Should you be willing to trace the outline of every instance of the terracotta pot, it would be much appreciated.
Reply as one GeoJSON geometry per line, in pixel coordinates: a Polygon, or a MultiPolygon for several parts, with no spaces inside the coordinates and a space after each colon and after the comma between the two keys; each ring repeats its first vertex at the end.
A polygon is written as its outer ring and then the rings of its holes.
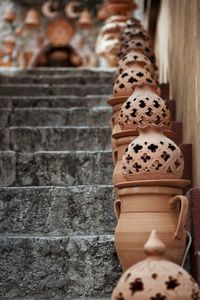
{"type": "Polygon", "coordinates": [[[144,246],[144,251],[147,256],[145,260],[141,261],[134,265],[125,272],[120,279],[112,295],[112,300],[130,300],[134,299],[139,300],[165,300],[169,299],[174,300],[183,300],[200,299],[200,290],[198,285],[188,272],[179,266],[165,259],[166,253],[166,247],[158,236],[155,230],[153,230],[148,240],[144,246]]]}
{"type": "Polygon", "coordinates": [[[111,3],[107,5],[107,9],[110,15],[125,15],[130,16],[132,12],[132,10],[133,8],[131,4],[125,3],[111,3]]]}
{"type": "Polygon", "coordinates": [[[139,180],[160,179],[178,179],[182,177],[184,166],[184,162],[182,154],[180,150],[176,144],[170,139],[164,135],[163,131],[159,128],[150,124],[147,128],[139,129],[140,133],[138,137],[130,144],[124,154],[123,159],[123,173],[127,181],[139,180]]]}
{"type": "Polygon", "coordinates": [[[4,38],[2,44],[3,42],[3,47],[4,49],[3,48],[4,53],[10,55],[12,54],[15,47],[16,43],[15,39],[11,36],[6,36],[8,37],[4,38]]]}
{"type": "Polygon", "coordinates": [[[81,12],[78,22],[79,27],[83,29],[91,29],[93,27],[93,23],[91,13],[86,9],[85,9],[81,12]]]}
{"type": "Polygon", "coordinates": [[[16,19],[16,15],[14,10],[13,7],[14,6],[11,6],[7,8],[4,14],[3,19],[5,21],[9,23],[13,23],[16,19]]]}
{"type": "Polygon", "coordinates": [[[114,134],[116,142],[116,149],[114,153],[115,157],[115,162],[116,162],[113,174],[113,184],[115,187],[114,189],[116,198],[120,198],[118,196],[118,190],[115,185],[126,181],[122,171],[122,158],[125,151],[128,145],[138,136],[138,132],[136,131],[131,131],[130,129],[128,136],[124,136],[122,131],[116,138],[116,134],[114,134]]]}
{"type": "Polygon", "coordinates": [[[117,185],[119,198],[121,202],[114,205],[118,205],[116,209],[118,216],[118,221],[115,233],[115,244],[120,263],[124,271],[135,263],[144,258],[144,255],[142,251],[144,244],[151,230],[155,229],[158,233],[166,245],[167,251],[165,257],[174,262],[180,264],[182,260],[186,242],[186,236],[184,227],[186,221],[188,206],[188,201],[186,197],[182,196],[182,187],[189,183],[188,181],[182,180],[152,180],[150,181],[142,181],[120,184],[117,185]]]}
{"type": "Polygon", "coordinates": [[[40,16],[37,10],[35,9],[30,9],[27,13],[26,17],[25,18],[25,25],[29,28],[31,29],[36,28],[40,26],[40,16]]]}

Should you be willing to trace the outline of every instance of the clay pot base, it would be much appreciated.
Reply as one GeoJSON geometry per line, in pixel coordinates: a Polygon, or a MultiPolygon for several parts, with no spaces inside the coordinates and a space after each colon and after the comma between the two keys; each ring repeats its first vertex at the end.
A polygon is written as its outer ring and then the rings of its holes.
{"type": "Polygon", "coordinates": [[[120,189],[121,188],[129,187],[144,186],[161,186],[176,187],[183,188],[191,184],[191,182],[190,180],[180,179],[163,179],[159,180],[143,180],[124,182],[116,184],[116,187],[120,189]]]}

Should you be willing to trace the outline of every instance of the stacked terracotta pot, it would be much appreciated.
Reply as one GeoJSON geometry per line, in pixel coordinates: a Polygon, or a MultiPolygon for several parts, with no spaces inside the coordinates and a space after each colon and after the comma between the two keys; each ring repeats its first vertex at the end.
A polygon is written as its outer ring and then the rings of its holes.
{"type": "Polygon", "coordinates": [[[122,30],[120,40],[121,46],[118,55],[118,64],[113,87],[113,97],[107,101],[113,110],[112,121],[112,141],[113,159],[115,166],[113,176],[113,182],[115,189],[115,210],[117,221],[117,225],[115,233],[115,243],[118,256],[122,267],[124,271],[135,263],[144,258],[143,247],[151,230],[155,229],[165,244],[167,249],[165,255],[168,259],[179,264],[182,262],[185,249],[186,239],[185,225],[188,206],[187,198],[183,196],[183,188],[190,182],[181,179],[184,167],[184,162],[182,154],[179,148],[173,141],[174,133],[170,130],[171,124],[170,112],[165,102],[160,96],[160,90],[157,80],[158,76],[153,48],[148,33],[144,29],[139,21],[133,18],[128,20],[122,30]]]}
{"type": "Polygon", "coordinates": [[[97,55],[104,57],[106,60],[108,65],[112,67],[117,66],[118,62],[118,55],[120,47],[120,33],[124,26],[127,20],[132,12],[136,7],[132,0],[107,0],[104,5],[101,9],[99,13],[101,18],[106,19],[105,25],[101,29],[98,36],[96,44],[96,51],[97,55]]]}

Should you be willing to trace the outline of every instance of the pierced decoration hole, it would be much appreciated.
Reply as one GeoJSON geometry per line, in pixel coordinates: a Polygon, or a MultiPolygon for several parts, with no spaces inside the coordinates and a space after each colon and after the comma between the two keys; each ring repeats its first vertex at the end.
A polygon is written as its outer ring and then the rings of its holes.
{"type": "Polygon", "coordinates": [[[134,152],[137,153],[144,147],[138,144],[136,144],[133,148],[134,152]]]}
{"type": "Polygon", "coordinates": [[[139,47],[143,45],[139,42],[137,42],[136,45],[137,46],[139,47]]]}
{"type": "Polygon", "coordinates": [[[135,78],[134,77],[130,77],[128,81],[128,82],[132,84],[132,83],[137,82],[139,81],[135,78]]]}
{"type": "Polygon", "coordinates": [[[160,116],[156,116],[155,124],[158,125],[161,123],[161,120],[160,116]]]}
{"type": "Polygon", "coordinates": [[[161,156],[162,159],[163,157],[164,161],[168,161],[168,160],[170,157],[170,155],[165,151],[164,150],[161,156]]]}
{"type": "Polygon", "coordinates": [[[146,103],[142,100],[139,101],[139,106],[142,108],[146,107],[146,103]]]}
{"type": "Polygon", "coordinates": [[[149,107],[147,111],[144,113],[148,116],[152,116],[153,115],[152,108],[149,107]]]}
{"type": "Polygon", "coordinates": [[[134,55],[136,56],[133,56],[134,59],[137,60],[138,56],[134,55]]]}
{"type": "Polygon", "coordinates": [[[177,170],[177,167],[178,169],[181,164],[178,159],[177,159],[174,164],[177,170]]]}
{"type": "Polygon", "coordinates": [[[180,285],[180,284],[177,279],[172,277],[173,276],[169,276],[168,280],[169,281],[165,282],[166,286],[166,289],[169,290],[173,290],[180,285]]]}
{"type": "Polygon", "coordinates": [[[153,273],[152,276],[153,279],[157,279],[158,275],[159,274],[153,273]]]}
{"type": "Polygon", "coordinates": [[[149,299],[154,300],[167,300],[167,297],[166,296],[159,293],[157,293],[157,294],[149,299]]]}
{"type": "Polygon", "coordinates": [[[153,153],[155,153],[158,148],[158,146],[154,144],[150,144],[148,147],[149,150],[153,153]]]}
{"type": "Polygon", "coordinates": [[[160,106],[160,105],[157,100],[155,100],[153,101],[154,105],[153,105],[155,108],[159,108],[160,106]]]}
{"type": "Polygon", "coordinates": [[[138,72],[136,75],[139,77],[143,77],[145,75],[141,72],[138,72]]]}
{"type": "Polygon", "coordinates": [[[136,292],[140,292],[144,290],[144,286],[142,280],[140,278],[136,278],[134,282],[130,283],[130,289],[132,293],[133,296],[136,292]]]}
{"type": "Polygon", "coordinates": [[[149,162],[147,161],[151,159],[151,157],[146,153],[144,153],[142,157],[141,155],[141,159],[145,162],[143,163],[149,162]]]}
{"type": "Polygon", "coordinates": [[[125,108],[127,109],[131,108],[130,107],[131,102],[129,101],[127,102],[126,103],[125,108]]]}
{"type": "Polygon", "coordinates": [[[129,153],[126,158],[127,164],[131,163],[129,162],[132,161],[133,157],[132,156],[131,157],[129,153]]]}
{"type": "MultiPolygon", "coordinates": [[[[128,73],[124,73],[123,75],[122,73],[122,78],[124,78],[128,76],[128,73]]],[[[121,69],[121,73],[123,70],[124,69],[121,69]]]]}
{"type": "Polygon", "coordinates": [[[145,80],[149,83],[152,83],[152,80],[148,78],[145,80]]]}
{"type": "Polygon", "coordinates": [[[120,90],[121,89],[125,88],[125,86],[122,82],[119,86],[120,90]]]}
{"type": "Polygon", "coordinates": [[[168,147],[171,151],[175,151],[176,147],[170,143],[169,143],[168,147]]]}
{"type": "Polygon", "coordinates": [[[154,165],[153,163],[153,167],[155,168],[155,170],[159,171],[159,170],[163,165],[157,160],[156,160],[154,165]]]}
{"type": "Polygon", "coordinates": [[[145,47],[145,51],[149,53],[150,51],[151,50],[147,47],[145,47]]]}
{"type": "Polygon", "coordinates": [[[160,140],[160,144],[163,145],[165,143],[161,141],[160,140]]]}
{"type": "Polygon", "coordinates": [[[125,281],[127,281],[131,275],[131,273],[128,273],[126,276],[125,281]]]}
{"type": "Polygon", "coordinates": [[[132,113],[130,114],[133,118],[137,116],[137,109],[134,108],[132,111],[132,113]]]}
{"type": "Polygon", "coordinates": [[[125,298],[124,298],[122,293],[120,292],[118,296],[117,295],[115,299],[118,300],[125,300],[125,298]]]}
{"type": "Polygon", "coordinates": [[[172,173],[172,171],[170,167],[167,169],[167,173],[172,173]]]}
{"type": "Polygon", "coordinates": [[[136,162],[133,166],[133,168],[134,168],[136,173],[139,173],[141,168],[142,168],[142,166],[136,162]]]}

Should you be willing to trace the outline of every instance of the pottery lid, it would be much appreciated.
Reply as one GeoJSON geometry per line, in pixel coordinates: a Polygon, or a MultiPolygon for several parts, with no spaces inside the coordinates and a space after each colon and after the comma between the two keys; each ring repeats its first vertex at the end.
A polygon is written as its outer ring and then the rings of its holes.
{"type": "Polygon", "coordinates": [[[130,300],[134,299],[139,300],[169,300],[167,299],[179,300],[200,299],[200,290],[198,285],[188,272],[179,266],[171,262],[164,259],[163,256],[166,250],[165,246],[158,236],[156,231],[152,231],[148,240],[144,246],[144,250],[147,256],[146,259],[134,265],[123,274],[112,294],[112,300],[130,300]]]}

